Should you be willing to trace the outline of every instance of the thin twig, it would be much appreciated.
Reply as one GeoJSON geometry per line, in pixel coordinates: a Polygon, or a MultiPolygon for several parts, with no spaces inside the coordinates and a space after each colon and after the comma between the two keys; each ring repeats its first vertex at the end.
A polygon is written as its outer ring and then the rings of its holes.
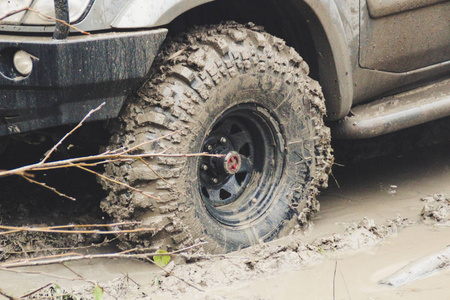
{"type": "Polygon", "coordinates": [[[41,161],[39,164],[41,164],[41,165],[45,163],[51,155],[63,141],[75,131],[82,126],[82,125],[85,121],[87,119],[94,113],[102,108],[106,103],[107,102],[104,102],[101,104],[96,108],[89,111],[87,115],[70,131],[54,145],[41,161]]]}
{"type": "Polygon", "coordinates": [[[0,232],[0,236],[20,232],[36,232],[49,233],[72,234],[94,234],[105,235],[116,234],[131,233],[135,233],[147,231],[151,231],[155,232],[160,229],[154,228],[141,228],[125,230],[103,230],[105,231],[97,230],[65,230],[53,229],[46,227],[20,227],[4,226],[0,226],[0,229],[7,229],[11,228],[9,231],[0,232]]]}
{"type": "Polygon", "coordinates": [[[23,267],[38,266],[68,262],[72,261],[87,260],[103,258],[106,259],[145,259],[149,257],[158,256],[175,256],[179,253],[205,244],[205,241],[179,250],[167,253],[155,253],[133,254],[112,253],[104,254],[87,254],[85,255],[77,253],[69,253],[44,257],[30,259],[24,260],[17,260],[10,262],[0,263],[0,268],[12,268],[23,267]]]}
{"type": "Polygon", "coordinates": [[[174,274],[169,271],[165,270],[164,268],[160,266],[152,260],[150,258],[146,257],[145,259],[162,270],[167,274],[176,278],[186,284],[201,292],[205,292],[205,291],[192,284],[188,282],[184,279],[174,274]]]}
{"type": "Polygon", "coordinates": [[[145,153],[147,154],[129,155],[131,154],[121,155],[114,154],[104,155],[101,154],[83,157],[74,158],[63,160],[44,163],[38,163],[25,166],[10,170],[4,171],[0,171],[0,177],[4,177],[14,175],[21,175],[25,172],[36,171],[49,170],[49,169],[65,167],[65,168],[74,167],[78,167],[77,163],[84,163],[90,161],[102,161],[107,164],[111,160],[132,160],[139,159],[140,157],[144,158],[155,157],[170,157],[174,158],[195,157],[205,156],[208,157],[218,157],[216,158],[224,157],[224,155],[220,154],[199,153],[177,154],[153,153],[145,153]]]}
{"type": "Polygon", "coordinates": [[[0,289],[0,295],[5,297],[11,300],[17,300],[19,299],[15,297],[7,294],[0,289]]]}
{"type": "Polygon", "coordinates": [[[66,198],[72,201],[76,201],[76,199],[75,198],[64,194],[58,191],[54,188],[49,186],[44,183],[39,182],[28,177],[29,176],[21,175],[21,177],[28,181],[28,182],[33,183],[50,190],[51,191],[62,197],[66,198]]]}
{"type": "Polygon", "coordinates": [[[50,228],[54,229],[71,228],[77,228],[96,227],[108,227],[125,226],[138,225],[142,223],[138,221],[128,221],[126,222],[121,222],[105,224],[73,224],[63,225],[51,226],[50,228]]]}
{"type": "Polygon", "coordinates": [[[28,6],[23,8],[22,8],[8,13],[2,17],[0,17],[0,21],[1,21],[9,17],[24,11],[30,11],[38,14],[44,17],[55,21],[63,24],[83,34],[90,35],[90,33],[82,30],[62,20],[45,14],[37,10],[33,9],[28,6]]]}
{"type": "Polygon", "coordinates": [[[76,281],[81,280],[78,278],[68,277],[39,271],[22,270],[18,270],[14,269],[0,267],[0,271],[10,272],[18,274],[22,274],[39,275],[50,277],[54,278],[67,280],[72,281],[76,281]]]}
{"type": "Polygon", "coordinates": [[[99,173],[84,167],[80,166],[77,167],[87,172],[92,173],[104,179],[117,184],[120,185],[124,186],[141,194],[148,198],[153,199],[160,200],[160,198],[146,193],[139,189],[133,187],[125,183],[118,181],[115,180],[99,173]]]}
{"type": "Polygon", "coordinates": [[[51,282],[34,290],[33,291],[19,297],[19,299],[22,299],[30,296],[50,286],[54,284],[54,282],[51,282]]]}
{"type": "Polygon", "coordinates": [[[335,264],[333,279],[333,300],[337,299],[336,298],[336,284],[335,286],[336,280],[337,265],[337,261],[336,259],[335,264]]]}
{"type": "Polygon", "coordinates": [[[61,23],[81,33],[86,35],[90,35],[90,33],[82,30],[62,20],[45,14],[39,11],[28,7],[27,11],[28,10],[32,12],[38,13],[40,15],[53,20],[57,22],[61,23]]]}
{"type": "Polygon", "coordinates": [[[141,286],[141,285],[131,278],[128,273],[126,274],[125,275],[122,271],[121,273],[124,277],[128,284],[128,281],[132,281],[139,289],[141,286]]]}
{"type": "Polygon", "coordinates": [[[35,249],[25,250],[25,248],[22,252],[14,251],[8,251],[3,253],[8,254],[15,254],[30,253],[47,252],[56,251],[58,252],[70,250],[78,250],[102,247],[112,242],[117,239],[119,238],[117,237],[114,238],[110,240],[109,241],[106,237],[103,242],[97,244],[93,243],[90,245],[85,246],[69,247],[49,248],[35,249]]]}
{"type": "Polygon", "coordinates": [[[155,142],[173,135],[180,132],[179,130],[172,132],[163,136],[156,138],[155,139],[143,142],[131,148],[123,150],[123,151],[118,153],[119,156],[130,152],[143,146],[150,143],[154,143],[155,142]]]}
{"type": "Polygon", "coordinates": [[[23,7],[25,8],[18,9],[14,11],[12,11],[1,17],[0,16],[0,21],[2,21],[7,18],[14,15],[27,10],[30,8],[28,7],[23,7]]]}
{"type": "Polygon", "coordinates": [[[187,194],[184,192],[179,190],[176,185],[175,185],[171,183],[160,175],[160,174],[153,169],[150,164],[146,162],[143,158],[139,158],[140,161],[145,165],[157,176],[165,183],[170,186],[175,190],[179,192],[183,195],[187,197],[187,194]]]}
{"type": "Polygon", "coordinates": [[[83,276],[79,273],[74,270],[70,267],[68,266],[64,263],[60,264],[63,266],[78,277],[84,281],[92,284],[95,286],[99,286],[98,285],[95,281],[89,280],[88,280],[83,276]]]}
{"type": "Polygon", "coordinates": [[[350,293],[348,287],[346,283],[346,281],[342,272],[342,270],[340,270],[340,272],[342,279],[343,279],[346,290],[347,291],[348,299],[351,300],[350,293]]]}

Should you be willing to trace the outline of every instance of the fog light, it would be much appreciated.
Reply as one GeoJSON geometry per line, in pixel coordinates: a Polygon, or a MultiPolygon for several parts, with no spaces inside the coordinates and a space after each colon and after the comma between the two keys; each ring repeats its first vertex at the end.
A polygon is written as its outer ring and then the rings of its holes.
{"type": "Polygon", "coordinates": [[[15,52],[13,59],[14,66],[19,73],[24,76],[28,76],[31,72],[33,68],[33,64],[32,57],[26,52],[22,50],[18,50],[20,51],[15,52]]]}

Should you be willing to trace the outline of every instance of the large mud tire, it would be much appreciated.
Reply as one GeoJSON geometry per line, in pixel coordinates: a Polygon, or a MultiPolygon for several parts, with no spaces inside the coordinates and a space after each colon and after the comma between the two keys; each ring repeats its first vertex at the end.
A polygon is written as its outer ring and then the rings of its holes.
{"type": "Polygon", "coordinates": [[[320,85],[308,76],[308,66],[298,54],[281,40],[250,24],[246,26],[233,23],[197,28],[167,43],[157,59],[150,77],[135,97],[129,100],[113,130],[110,148],[130,147],[170,134],[165,138],[147,144],[138,150],[150,153],[193,153],[206,152],[233,155],[241,164],[240,173],[225,169],[223,160],[196,156],[179,158],[165,157],[109,164],[106,168],[106,176],[124,182],[157,198],[152,200],[138,192],[107,181],[102,182],[110,192],[108,197],[102,204],[102,208],[118,220],[140,220],[144,226],[159,228],[155,235],[135,234],[126,236],[127,244],[168,249],[180,248],[201,240],[209,243],[203,247],[210,253],[229,252],[289,233],[298,222],[304,226],[319,208],[316,198],[319,187],[326,187],[331,162],[330,133],[323,123],[325,107],[320,85]]]}

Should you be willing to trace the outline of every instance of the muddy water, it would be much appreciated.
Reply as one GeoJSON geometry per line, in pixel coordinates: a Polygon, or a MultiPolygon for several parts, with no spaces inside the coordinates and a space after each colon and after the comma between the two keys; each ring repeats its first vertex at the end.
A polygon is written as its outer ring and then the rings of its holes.
{"type": "MultiPolygon", "coordinates": [[[[328,237],[336,233],[344,233],[350,225],[366,217],[374,220],[376,224],[383,224],[399,215],[414,222],[388,237],[369,243],[365,240],[357,239],[346,250],[330,251],[318,254],[317,258],[291,263],[289,254],[275,260],[267,259],[268,264],[255,271],[249,271],[239,257],[264,261],[263,257],[250,251],[234,254],[239,259],[212,260],[176,268],[172,271],[184,279],[197,281],[197,285],[206,291],[198,292],[173,278],[160,275],[154,267],[142,262],[118,260],[87,261],[69,264],[71,268],[86,279],[93,280],[106,287],[110,287],[106,299],[154,299],[354,299],[450,299],[450,272],[449,268],[427,278],[421,279],[397,288],[378,284],[380,280],[394,273],[412,261],[434,252],[440,251],[450,244],[450,226],[431,222],[425,223],[421,220],[420,213],[424,204],[420,198],[442,192],[450,198],[450,153],[448,144],[413,152],[401,157],[379,158],[336,169],[334,173],[340,188],[331,180],[330,187],[320,195],[321,210],[315,217],[313,226],[304,233],[298,233],[290,237],[273,242],[270,246],[287,245],[300,239],[306,243],[311,243],[319,238],[328,237]],[[154,283],[163,280],[164,290],[159,289],[154,283]],[[114,277],[123,279],[113,282],[114,277]]],[[[88,298],[92,298],[92,287],[81,280],[76,281],[42,275],[14,274],[0,270],[0,288],[11,295],[17,296],[50,282],[56,282],[68,291],[74,290],[88,298]],[[87,286],[85,294],[80,290],[80,286],[87,286]]],[[[60,266],[43,266],[45,267],[21,269],[24,271],[37,271],[65,277],[76,277],[72,271],[60,266]]],[[[101,249],[106,252],[112,249],[101,249]]]]}
{"type": "MultiPolygon", "coordinates": [[[[378,246],[355,253],[328,253],[325,260],[307,265],[295,270],[284,270],[278,274],[248,282],[237,284],[232,288],[226,287],[210,290],[208,294],[220,295],[232,299],[370,299],[450,299],[450,270],[442,271],[438,274],[398,288],[394,288],[378,284],[378,281],[393,273],[411,261],[435,251],[443,249],[449,242],[450,228],[431,228],[422,225],[407,228],[403,230],[395,237],[390,238],[378,246]]],[[[203,297],[197,294],[199,298],[203,297]]]]}
{"type": "MultiPolygon", "coordinates": [[[[424,204],[420,198],[442,192],[450,197],[450,157],[449,144],[422,150],[418,150],[401,157],[380,158],[335,170],[335,177],[340,187],[331,181],[330,187],[320,195],[321,210],[314,219],[314,226],[303,235],[302,240],[311,241],[337,233],[344,232],[346,227],[364,217],[375,220],[378,225],[399,215],[416,223],[407,227],[373,247],[364,244],[351,246],[357,250],[326,252],[324,260],[308,263],[302,267],[280,270],[278,274],[252,281],[237,283],[232,288],[226,287],[207,291],[212,295],[221,295],[228,299],[393,299],[450,299],[450,268],[443,270],[429,277],[418,280],[397,288],[379,284],[380,280],[394,273],[412,261],[441,250],[450,244],[450,229],[449,225],[432,224],[421,222],[420,213],[424,204]]],[[[289,243],[290,238],[275,242],[280,245],[289,243]]],[[[197,295],[200,299],[204,296],[197,295]]]]}
{"type": "Polygon", "coordinates": [[[319,198],[321,205],[321,210],[315,217],[315,226],[312,232],[311,237],[336,231],[336,227],[343,227],[350,222],[366,217],[373,219],[379,224],[398,215],[405,217],[417,222],[424,203],[418,200],[422,198],[441,192],[450,197],[450,145],[446,144],[425,149],[418,149],[404,156],[388,157],[383,157],[344,167],[335,167],[335,177],[340,187],[339,189],[334,180],[330,178],[330,186],[319,198]]]}

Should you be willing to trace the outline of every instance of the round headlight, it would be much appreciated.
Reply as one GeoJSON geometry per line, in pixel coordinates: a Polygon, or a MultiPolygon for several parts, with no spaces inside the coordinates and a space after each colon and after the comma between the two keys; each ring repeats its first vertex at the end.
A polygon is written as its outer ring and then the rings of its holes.
{"type": "Polygon", "coordinates": [[[18,50],[14,55],[13,60],[14,66],[19,73],[24,76],[28,76],[32,71],[33,67],[33,62],[31,56],[26,52],[22,50],[18,50]]]}

